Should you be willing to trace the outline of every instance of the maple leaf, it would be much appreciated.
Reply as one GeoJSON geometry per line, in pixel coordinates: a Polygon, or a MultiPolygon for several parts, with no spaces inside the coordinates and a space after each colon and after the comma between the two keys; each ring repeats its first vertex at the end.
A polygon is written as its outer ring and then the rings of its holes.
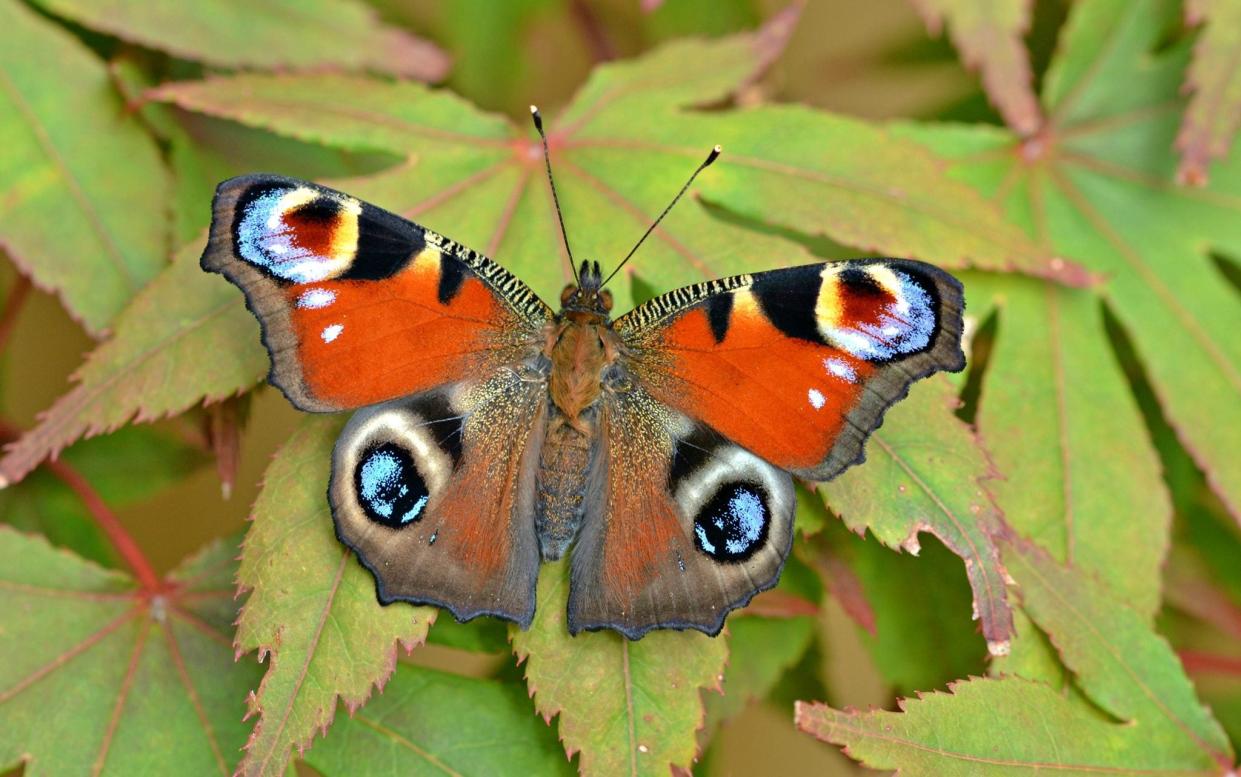
{"type": "MultiPolygon", "coordinates": [[[[1234,516],[1241,520],[1241,470],[1233,465],[1241,453],[1241,341],[1230,334],[1241,329],[1241,312],[1235,293],[1208,251],[1241,253],[1241,233],[1235,228],[1241,211],[1241,154],[1218,163],[1209,187],[1181,188],[1170,183],[1177,163],[1172,147],[1183,100],[1176,95],[1190,53],[1183,44],[1155,53],[1163,20],[1175,9],[1160,1],[1093,0],[1076,5],[1061,36],[1061,47],[1046,76],[1043,97],[1049,122],[1037,136],[1024,140],[1006,131],[983,127],[902,125],[892,131],[924,143],[951,164],[950,175],[970,183],[1002,206],[1013,222],[1026,225],[1042,244],[1080,259],[1107,279],[1101,294],[1128,334],[1171,426],[1234,516]]],[[[1137,483],[1149,469],[1142,453],[1123,464],[1128,483],[1137,483]]],[[[1084,336],[1098,338],[1098,321],[1084,321],[1084,336]]],[[[1122,402],[1117,411],[1132,417],[1131,403],[1122,402]]],[[[1104,378],[1108,390],[1115,397],[1115,378],[1104,378]]],[[[1166,496],[1154,502],[1166,516],[1166,496]]],[[[1096,406],[1093,417],[1112,408],[1096,406]]]]}
{"type": "Polygon", "coordinates": [[[1141,414],[1104,332],[1103,310],[1096,295],[1088,291],[1067,289],[1031,279],[970,274],[966,279],[969,309],[997,309],[1000,326],[984,374],[977,424],[995,465],[1005,477],[988,482],[987,489],[1003,508],[1009,525],[1037,541],[1059,559],[1099,576],[1117,595],[1150,620],[1160,603],[1159,577],[1167,547],[1172,508],[1156,454],[1144,432],[1141,414]]]}
{"type": "Polygon", "coordinates": [[[259,716],[238,771],[239,775],[284,775],[293,751],[305,751],[317,731],[326,731],[334,717],[338,698],[352,711],[363,705],[375,688],[382,688],[396,666],[398,642],[408,651],[423,643],[436,615],[435,608],[379,605],[373,578],[336,539],[325,493],[330,471],[330,450],[344,419],[309,416],[272,461],[252,513],[253,523],[243,543],[238,583],[252,592],[237,623],[236,645],[239,652],[257,650],[261,661],[270,658],[268,671],[250,701],[250,712],[259,716]]]}
{"type": "Polygon", "coordinates": [[[699,751],[695,736],[706,720],[701,690],[720,691],[728,651],[726,640],[691,631],[659,630],[633,642],[611,631],[581,633],[571,637],[567,630],[568,562],[545,563],[540,572],[536,596],[539,603],[529,630],[509,629],[515,655],[525,663],[525,676],[537,709],[548,721],[557,716],[561,739],[568,754],[580,753],[581,774],[667,774],[670,766],[688,769],[699,751]]]}
{"type": "Polygon", "coordinates": [[[105,569],[49,545],[45,540],[0,526],[0,589],[5,599],[4,627],[0,631],[0,718],[0,766],[7,768],[24,761],[26,775],[176,773],[230,775],[235,756],[246,735],[242,699],[258,676],[255,665],[234,662],[229,636],[236,611],[233,587],[235,543],[216,542],[183,563],[151,590],[121,572],[105,569]]]}
{"type": "MultiPolygon", "coordinates": [[[[845,243],[890,254],[928,258],[946,266],[1012,267],[1058,277],[1081,278],[1072,266],[1037,249],[967,190],[941,178],[931,159],[863,124],[794,106],[759,107],[740,113],[700,112],[685,107],[723,100],[762,67],[782,43],[789,20],[780,15],[760,33],[709,42],[679,42],[637,60],[599,67],[560,116],[547,124],[570,229],[576,210],[609,227],[572,232],[580,254],[593,257],[620,257],[685,175],[716,141],[725,144],[725,158],[700,178],[702,196],[744,214],[830,236],[845,243]]],[[[245,76],[167,85],[152,94],[181,106],[297,137],[349,149],[385,151],[412,157],[409,167],[372,178],[355,193],[438,228],[517,269],[539,292],[550,296],[568,275],[541,165],[541,152],[529,129],[476,111],[455,98],[410,84],[386,84],[360,79],[245,76]]],[[[701,208],[688,203],[665,219],[641,258],[645,281],[663,288],[703,277],[809,260],[796,246],[713,219],[701,208]]]]}
{"type": "Polygon", "coordinates": [[[47,11],[97,31],[186,59],[220,67],[244,69],[291,69],[330,68],[371,71],[430,81],[442,79],[448,68],[447,58],[436,46],[399,29],[379,23],[373,10],[355,0],[252,0],[243,5],[222,0],[189,3],[153,4],[139,0],[34,0],[47,11]]]}
{"type": "Polygon", "coordinates": [[[1195,696],[1193,687],[1166,641],[1152,631],[1140,616],[1089,576],[1058,564],[1042,548],[1027,542],[1005,540],[1004,555],[1027,614],[1049,638],[1064,665],[1073,672],[1081,689],[1097,705],[1120,720],[1148,725],[1147,739],[1165,750],[1221,765],[1231,765],[1235,754],[1221,727],[1195,696]]]}
{"type": "Polygon", "coordinates": [[[130,298],[166,264],[166,226],[161,216],[169,183],[156,146],[133,116],[127,115],[102,63],[78,40],[18,2],[0,4],[0,133],[5,139],[0,161],[0,234],[5,252],[40,288],[56,292],[71,315],[94,335],[102,334],[130,298]],[[135,219],[134,212],[149,214],[135,219]]]}
{"type": "Polygon", "coordinates": [[[254,385],[266,371],[270,361],[260,342],[257,320],[245,309],[241,292],[233,286],[216,282],[198,267],[201,242],[179,252],[171,265],[134,299],[117,320],[114,336],[94,350],[75,374],[77,385],[42,414],[38,426],[11,445],[0,463],[0,484],[17,482],[42,461],[78,438],[110,431],[130,421],[148,421],[184,411],[200,401],[222,399],[254,385]]]}
{"type": "Polygon", "coordinates": [[[931,694],[900,702],[901,713],[838,711],[821,704],[798,703],[797,724],[804,732],[846,747],[846,754],[873,768],[898,769],[904,775],[1001,775],[1046,768],[1071,774],[1104,770],[1134,773],[1156,771],[1189,775],[1218,775],[1233,764],[1234,753],[1221,727],[1201,705],[1173,652],[1137,615],[1086,575],[1057,563],[1031,543],[1004,541],[1004,557],[1027,611],[1049,636],[1089,699],[1122,722],[1114,722],[1046,685],[1020,678],[976,679],[951,685],[951,694],[931,694]]]}
{"type": "Polygon", "coordinates": [[[1176,140],[1176,147],[1183,155],[1176,175],[1181,182],[1201,185],[1207,178],[1207,164],[1211,159],[1225,156],[1241,122],[1241,69],[1237,56],[1241,49],[1241,4],[1232,0],[1186,0],[1184,6],[1186,25],[1204,26],[1194,50],[1192,63],[1186,73],[1185,90],[1194,94],[1186,108],[1181,128],[1176,140]]]}
{"type": "Polygon", "coordinates": [[[982,83],[988,97],[997,108],[1009,126],[1022,135],[1033,134],[1042,124],[1041,108],[1031,86],[1033,80],[1027,52],[1022,37],[1030,28],[1033,0],[910,0],[923,18],[930,34],[939,35],[944,24],[948,24],[952,40],[967,67],[981,70],[982,83]]]}
{"type": "Polygon", "coordinates": [[[972,431],[952,414],[958,402],[951,384],[939,377],[915,385],[908,398],[890,410],[883,425],[867,442],[867,461],[819,488],[829,506],[856,532],[867,527],[882,544],[917,554],[920,548],[917,535],[925,531],[933,534],[964,561],[973,593],[975,617],[979,618],[989,651],[994,655],[1007,654],[1012,633],[1012,615],[1005,596],[1004,573],[991,535],[1001,526],[1001,515],[979,481],[996,474],[972,431]]]}
{"type": "MultiPolygon", "coordinates": [[[[1172,508],[1156,455],[1143,428],[1142,417],[1109,344],[1099,300],[1092,292],[1062,288],[1032,279],[973,275],[966,277],[970,310],[998,310],[999,328],[983,378],[977,424],[997,469],[1005,475],[986,484],[1013,528],[1037,541],[1057,558],[1096,575],[1138,612],[1151,621],[1159,607],[1161,570],[1167,548],[1172,508]]],[[[993,673],[1013,673],[1059,686],[1066,678],[1049,645],[1019,619],[1016,631],[1032,638],[1015,640],[1010,655],[992,665],[993,673]]]]}
{"type": "Polygon", "coordinates": [[[480,774],[566,775],[575,773],[548,726],[534,714],[528,696],[516,685],[466,677],[416,666],[399,665],[381,694],[363,709],[336,722],[327,736],[308,753],[305,761],[324,775],[386,776],[396,774],[480,774]]]}

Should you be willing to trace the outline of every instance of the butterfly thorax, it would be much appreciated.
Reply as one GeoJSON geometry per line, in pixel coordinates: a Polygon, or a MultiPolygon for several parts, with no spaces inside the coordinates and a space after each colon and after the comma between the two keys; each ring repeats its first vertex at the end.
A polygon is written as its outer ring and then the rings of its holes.
{"type": "Polygon", "coordinates": [[[618,356],[619,343],[609,324],[610,294],[600,289],[598,267],[583,263],[580,285],[568,285],[561,296],[562,310],[548,327],[544,353],[551,365],[548,387],[550,398],[550,417],[540,457],[536,525],[543,557],[549,559],[559,558],[574,538],[581,523],[583,499],[597,436],[597,405],[601,395],[603,376],[618,356]]]}
{"type": "Polygon", "coordinates": [[[602,389],[601,380],[605,369],[616,357],[618,350],[617,338],[609,327],[609,312],[612,306],[611,294],[600,288],[599,263],[582,262],[579,283],[566,286],[561,295],[562,310],[548,327],[545,354],[551,362],[549,389],[553,404],[561,415],[560,422],[566,423],[585,436],[593,437],[593,420],[587,412],[597,402],[602,389]]]}

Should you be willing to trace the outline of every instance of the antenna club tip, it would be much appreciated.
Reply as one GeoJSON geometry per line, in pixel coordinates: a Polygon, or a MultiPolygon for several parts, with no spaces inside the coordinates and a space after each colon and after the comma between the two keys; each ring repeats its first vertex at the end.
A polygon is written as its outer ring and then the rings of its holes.
{"type": "Polygon", "coordinates": [[[530,112],[532,115],[536,115],[540,112],[537,106],[532,103],[529,107],[530,112]]]}
{"type": "Polygon", "coordinates": [[[722,145],[716,144],[711,150],[703,164],[703,168],[710,165],[719,157],[722,152],[722,145]]]}
{"type": "Polygon", "coordinates": [[[541,115],[536,105],[530,105],[530,109],[532,120],[537,130],[542,134],[543,126],[541,115]]]}

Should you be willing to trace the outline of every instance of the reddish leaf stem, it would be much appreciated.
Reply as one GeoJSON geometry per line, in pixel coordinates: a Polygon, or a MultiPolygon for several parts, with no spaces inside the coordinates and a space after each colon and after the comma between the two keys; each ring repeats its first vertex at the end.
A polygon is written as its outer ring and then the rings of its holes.
{"type": "Polygon", "coordinates": [[[45,466],[78,496],[92,517],[108,537],[110,541],[138,579],[144,591],[155,592],[163,587],[159,577],[133,538],[91,485],[88,480],[65,462],[58,460],[49,460],[45,466]]]}
{"type": "MultiPolygon", "coordinates": [[[[66,462],[59,460],[49,460],[43,465],[77,495],[92,518],[107,536],[110,542],[129,567],[146,593],[152,593],[165,589],[163,583],[136,542],[86,478],[66,462]]],[[[10,440],[18,437],[18,430],[8,422],[0,421],[0,439],[10,440]]]]}
{"type": "Polygon", "coordinates": [[[29,296],[31,285],[29,278],[23,275],[19,275],[10,290],[0,311],[0,352],[3,350],[14,327],[19,314],[29,296]]]}
{"type": "Polygon", "coordinates": [[[1186,671],[1192,674],[1211,674],[1237,676],[1241,676],[1241,657],[1222,655],[1191,650],[1179,650],[1178,654],[1186,671]]]}

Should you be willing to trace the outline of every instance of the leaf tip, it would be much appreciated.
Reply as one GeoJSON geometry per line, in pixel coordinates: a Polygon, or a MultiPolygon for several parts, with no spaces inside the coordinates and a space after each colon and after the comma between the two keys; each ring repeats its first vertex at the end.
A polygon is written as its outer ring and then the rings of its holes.
{"type": "Polygon", "coordinates": [[[1011,641],[1006,639],[1004,640],[988,640],[987,645],[988,653],[994,657],[1001,657],[1006,656],[1010,653],[1011,645],[1011,641]]]}

